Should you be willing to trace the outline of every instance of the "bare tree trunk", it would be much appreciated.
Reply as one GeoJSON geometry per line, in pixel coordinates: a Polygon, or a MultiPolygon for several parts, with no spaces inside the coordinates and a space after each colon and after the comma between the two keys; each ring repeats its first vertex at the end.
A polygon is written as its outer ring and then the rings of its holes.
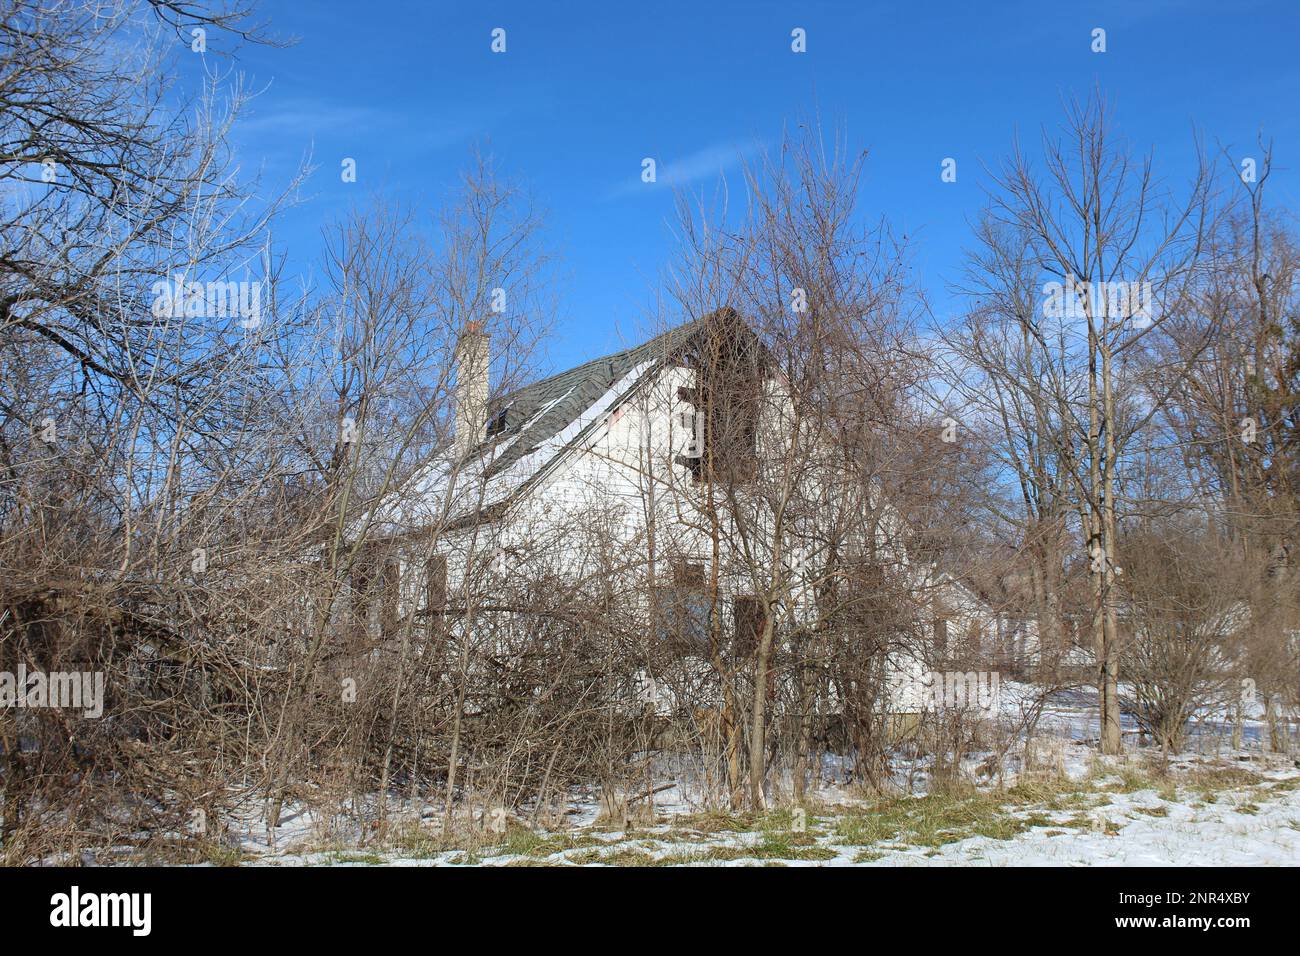
{"type": "Polygon", "coordinates": [[[1104,326],[1101,338],[1103,419],[1105,423],[1105,439],[1104,443],[1105,465],[1102,474],[1102,528],[1103,536],[1102,601],[1104,610],[1103,631],[1103,677],[1104,685],[1101,744],[1103,754],[1118,754],[1122,752],[1121,718],[1118,685],[1119,663],[1119,641],[1117,617],[1115,579],[1119,565],[1116,544],[1115,494],[1116,490],[1116,449],[1115,432],[1118,421],[1114,400],[1109,329],[1104,326]]]}
{"type": "Polygon", "coordinates": [[[766,767],[765,723],[769,681],[768,676],[774,629],[770,604],[764,600],[765,619],[756,656],[754,701],[749,744],[750,802],[753,809],[760,810],[765,806],[763,786],[766,767]]]}

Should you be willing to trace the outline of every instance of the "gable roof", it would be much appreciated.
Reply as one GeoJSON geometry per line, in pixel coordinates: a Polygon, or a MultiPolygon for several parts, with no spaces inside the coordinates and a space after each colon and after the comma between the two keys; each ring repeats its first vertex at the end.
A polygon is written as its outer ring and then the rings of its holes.
{"type": "Polygon", "coordinates": [[[525,456],[538,450],[595,405],[634,370],[644,365],[656,365],[685,348],[713,317],[713,315],[676,327],[637,346],[593,360],[495,399],[488,406],[489,435],[475,451],[481,453],[494,446],[501,446],[484,473],[489,479],[505,471],[525,456]]]}
{"type": "Polygon", "coordinates": [[[723,309],[673,328],[637,346],[593,360],[491,400],[488,407],[489,435],[459,464],[444,452],[416,472],[377,512],[374,523],[391,535],[411,533],[436,521],[450,520],[454,524],[492,520],[498,510],[527,492],[609,417],[655,371],[689,353],[700,341],[701,333],[727,324],[753,334],[734,310],[723,309]]]}

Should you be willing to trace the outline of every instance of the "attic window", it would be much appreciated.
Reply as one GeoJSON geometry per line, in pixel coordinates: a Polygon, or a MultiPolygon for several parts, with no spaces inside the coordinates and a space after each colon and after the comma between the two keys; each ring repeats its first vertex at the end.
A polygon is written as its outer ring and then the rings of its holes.
{"type": "Polygon", "coordinates": [[[757,474],[758,420],[762,398],[762,369],[759,357],[748,341],[727,334],[711,335],[693,358],[695,387],[678,386],[678,399],[692,406],[695,417],[688,449],[676,458],[676,463],[687,467],[695,482],[718,480],[745,484],[757,474]]]}

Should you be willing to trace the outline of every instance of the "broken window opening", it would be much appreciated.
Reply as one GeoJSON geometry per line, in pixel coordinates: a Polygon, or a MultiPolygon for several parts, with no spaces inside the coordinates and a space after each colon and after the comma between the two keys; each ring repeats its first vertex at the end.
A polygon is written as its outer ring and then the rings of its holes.
{"type": "Polygon", "coordinates": [[[448,594],[447,571],[447,559],[445,555],[432,555],[427,559],[425,569],[425,611],[430,621],[441,617],[446,611],[448,594]]]}
{"type": "Polygon", "coordinates": [[[733,651],[739,657],[751,657],[757,652],[767,620],[766,608],[758,597],[751,595],[740,595],[733,600],[733,651]]]}
{"type": "Polygon", "coordinates": [[[748,483],[757,476],[759,422],[763,396],[764,368],[758,343],[743,325],[727,324],[713,327],[686,360],[695,373],[695,387],[678,387],[678,399],[691,407],[687,414],[693,415],[693,426],[682,454],[677,456],[676,463],[689,469],[693,482],[710,481],[748,483]]]}
{"type": "Polygon", "coordinates": [[[654,616],[653,633],[657,645],[668,650],[674,656],[700,655],[708,653],[710,644],[712,602],[707,588],[705,563],[691,558],[679,558],[671,562],[670,584],[655,586],[653,597],[654,616]]]}

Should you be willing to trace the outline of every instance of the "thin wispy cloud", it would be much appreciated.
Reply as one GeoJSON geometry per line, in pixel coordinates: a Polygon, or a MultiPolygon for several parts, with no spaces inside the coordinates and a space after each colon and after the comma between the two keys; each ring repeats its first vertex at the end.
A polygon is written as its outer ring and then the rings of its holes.
{"type": "Polygon", "coordinates": [[[435,121],[412,125],[401,112],[358,104],[333,102],[325,99],[295,98],[276,102],[253,100],[236,124],[235,135],[245,141],[257,141],[266,150],[348,138],[355,129],[366,128],[370,142],[382,141],[395,150],[416,154],[466,144],[509,115],[510,110],[467,108],[440,111],[435,121]]]}
{"type": "Polygon", "coordinates": [[[257,133],[274,132],[289,135],[302,135],[313,136],[349,128],[361,122],[372,124],[384,120],[382,113],[370,107],[342,104],[316,99],[294,99],[260,110],[255,100],[248,108],[245,115],[241,117],[238,129],[244,133],[257,133]]]}
{"type": "Polygon", "coordinates": [[[758,142],[724,142],[711,145],[679,158],[649,157],[656,161],[656,180],[649,183],[642,181],[639,164],[634,175],[612,187],[605,197],[609,199],[628,197],[640,191],[661,188],[672,190],[721,176],[738,167],[751,156],[761,151],[763,144],[758,142]]]}

